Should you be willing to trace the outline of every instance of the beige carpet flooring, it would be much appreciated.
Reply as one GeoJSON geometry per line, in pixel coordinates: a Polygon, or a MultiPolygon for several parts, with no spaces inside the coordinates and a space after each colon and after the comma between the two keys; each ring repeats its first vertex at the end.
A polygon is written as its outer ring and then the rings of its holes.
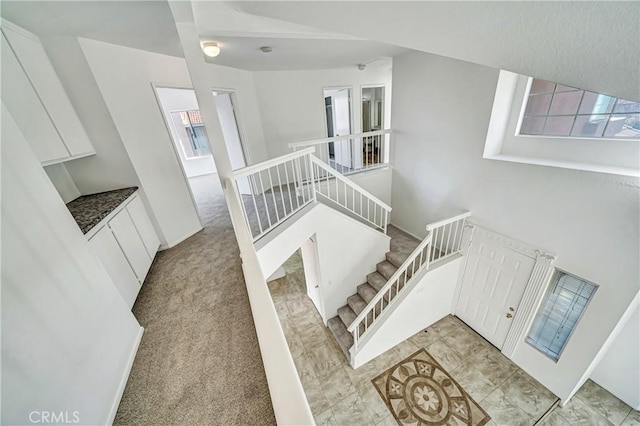
{"type": "Polygon", "coordinates": [[[133,309],[134,314],[145,330],[114,424],[131,425],[265,425],[276,424],[242,272],[238,248],[220,185],[215,174],[191,179],[193,190],[204,226],[202,231],[175,247],[158,253],[133,309]]]}

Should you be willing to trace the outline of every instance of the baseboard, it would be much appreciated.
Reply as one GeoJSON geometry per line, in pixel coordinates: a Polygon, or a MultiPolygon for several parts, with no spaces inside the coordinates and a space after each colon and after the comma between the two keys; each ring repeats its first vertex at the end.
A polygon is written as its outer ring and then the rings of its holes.
{"type": "Polygon", "coordinates": [[[424,237],[421,237],[417,236],[411,232],[410,232],[403,228],[391,222],[389,224],[393,226],[403,232],[415,238],[420,241],[424,240],[424,237]]]}
{"type": "Polygon", "coordinates": [[[144,331],[144,327],[140,327],[130,354],[128,359],[126,368],[121,380],[118,390],[110,411],[109,418],[107,424],[111,425],[114,421],[121,400],[137,353],[139,347],[141,342],[144,331]]]}
{"type": "Polygon", "coordinates": [[[199,232],[205,228],[201,227],[200,228],[178,240],[170,244],[166,244],[160,245],[158,251],[161,251],[172,248],[188,239],[199,232]]]}

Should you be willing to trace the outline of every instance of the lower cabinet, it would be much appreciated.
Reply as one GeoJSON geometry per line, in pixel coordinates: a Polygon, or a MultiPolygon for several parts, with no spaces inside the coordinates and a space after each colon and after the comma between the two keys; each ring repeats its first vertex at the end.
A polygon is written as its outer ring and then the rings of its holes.
{"type": "Polygon", "coordinates": [[[114,235],[109,227],[105,226],[100,230],[89,240],[89,244],[97,255],[121,294],[128,306],[132,307],[137,297],[141,284],[130,265],[124,253],[120,247],[114,235]]]}
{"type": "Polygon", "coordinates": [[[159,246],[159,241],[142,202],[137,195],[134,195],[96,227],[103,226],[89,240],[90,245],[115,283],[123,298],[129,307],[133,306],[159,246]]]}

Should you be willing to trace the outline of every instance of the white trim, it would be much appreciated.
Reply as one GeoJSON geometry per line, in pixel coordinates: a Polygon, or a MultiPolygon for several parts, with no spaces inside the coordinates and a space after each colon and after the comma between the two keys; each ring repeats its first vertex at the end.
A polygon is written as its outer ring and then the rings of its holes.
{"type": "Polygon", "coordinates": [[[507,358],[512,359],[516,349],[519,344],[524,343],[525,336],[531,325],[540,306],[546,289],[554,272],[553,262],[554,264],[556,257],[540,252],[537,257],[532,271],[513,319],[512,324],[506,337],[501,351],[507,358]]]}
{"type": "Polygon", "coordinates": [[[194,231],[175,241],[173,243],[162,245],[159,247],[158,251],[161,251],[172,248],[188,239],[204,229],[202,226],[194,231]]]}
{"type": "Polygon", "coordinates": [[[589,163],[568,162],[541,158],[507,155],[498,154],[494,156],[484,157],[486,159],[511,162],[545,166],[569,169],[589,171],[610,174],[634,177],[640,177],[640,169],[636,169],[593,164],[589,163]]]}
{"type": "Polygon", "coordinates": [[[478,232],[484,236],[494,239],[499,243],[508,248],[522,254],[535,260],[540,256],[550,256],[555,258],[555,255],[543,249],[513,238],[492,230],[472,221],[466,221],[470,224],[477,228],[476,232],[478,232]]]}
{"type": "Polygon", "coordinates": [[[129,358],[115,396],[106,424],[113,424],[116,415],[129,377],[132,369],[135,358],[141,342],[144,331],[144,327],[140,326],[130,353],[129,358]]]}

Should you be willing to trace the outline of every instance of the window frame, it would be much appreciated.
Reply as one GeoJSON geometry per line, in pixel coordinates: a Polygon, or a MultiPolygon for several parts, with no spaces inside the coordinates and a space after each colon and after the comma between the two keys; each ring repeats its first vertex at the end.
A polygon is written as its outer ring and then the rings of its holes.
{"type": "Polygon", "coordinates": [[[554,268],[554,271],[550,279],[530,325],[523,340],[530,346],[553,362],[558,363],[563,353],[567,347],[580,322],[584,316],[587,310],[594,298],[599,288],[599,285],[558,268],[554,268]],[[562,275],[566,275],[582,282],[593,286],[593,290],[576,320],[572,328],[563,344],[562,348],[557,353],[557,358],[555,358],[546,351],[535,344],[529,336],[535,326],[536,322],[543,312],[545,308],[549,296],[553,291],[553,286],[558,284],[562,275]]]}
{"type": "MultiPolygon", "coordinates": [[[[524,134],[521,133],[521,129],[525,116],[526,109],[530,98],[531,93],[530,93],[534,78],[532,77],[527,77],[527,82],[521,103],[520,113],[517,120],[514,137],[535,138],[565,139],[572,140],[590,140],[614,142],[619,141],[628,141],[635,142],[639,139],[629,138],[594,137],[567,135],[568,136],[558,135],[550,135],[542,134],[538,135],[524,134]]],[[[615,115],[613,112],[615,105],[610,113],[592,114],[590,115],[606,115],[609,122],[610,116],[615,115]]],[[[585,92],[591,92],[586,90],[575,88],[578,90],[585,92]]],[[[575,113],[574,117],[585,115],[575,113]]],[[[620,98],[612,96],[611,97],[616,99],[616,103],[620,98]]],[[[562,92],[553,92],[556,93],[564,93],[562,92]]],[[[549,117],[548,113],[545,117],[549,117]]],[[[553,117],[556,115],[550,115],[553,117]]],[[[604,130],[606,132],[606,126],[604,130]]]]}
{"type": "Polygon", "coordinates": [[[525,95],[530,87],[529,77],[501,70],[499,75],[482,158],[494,160],[538,165],[635,177],[640,177],[640,139],[567,137],[561,136],[519,135],[519,129],[526,106],[525,95]]]}

